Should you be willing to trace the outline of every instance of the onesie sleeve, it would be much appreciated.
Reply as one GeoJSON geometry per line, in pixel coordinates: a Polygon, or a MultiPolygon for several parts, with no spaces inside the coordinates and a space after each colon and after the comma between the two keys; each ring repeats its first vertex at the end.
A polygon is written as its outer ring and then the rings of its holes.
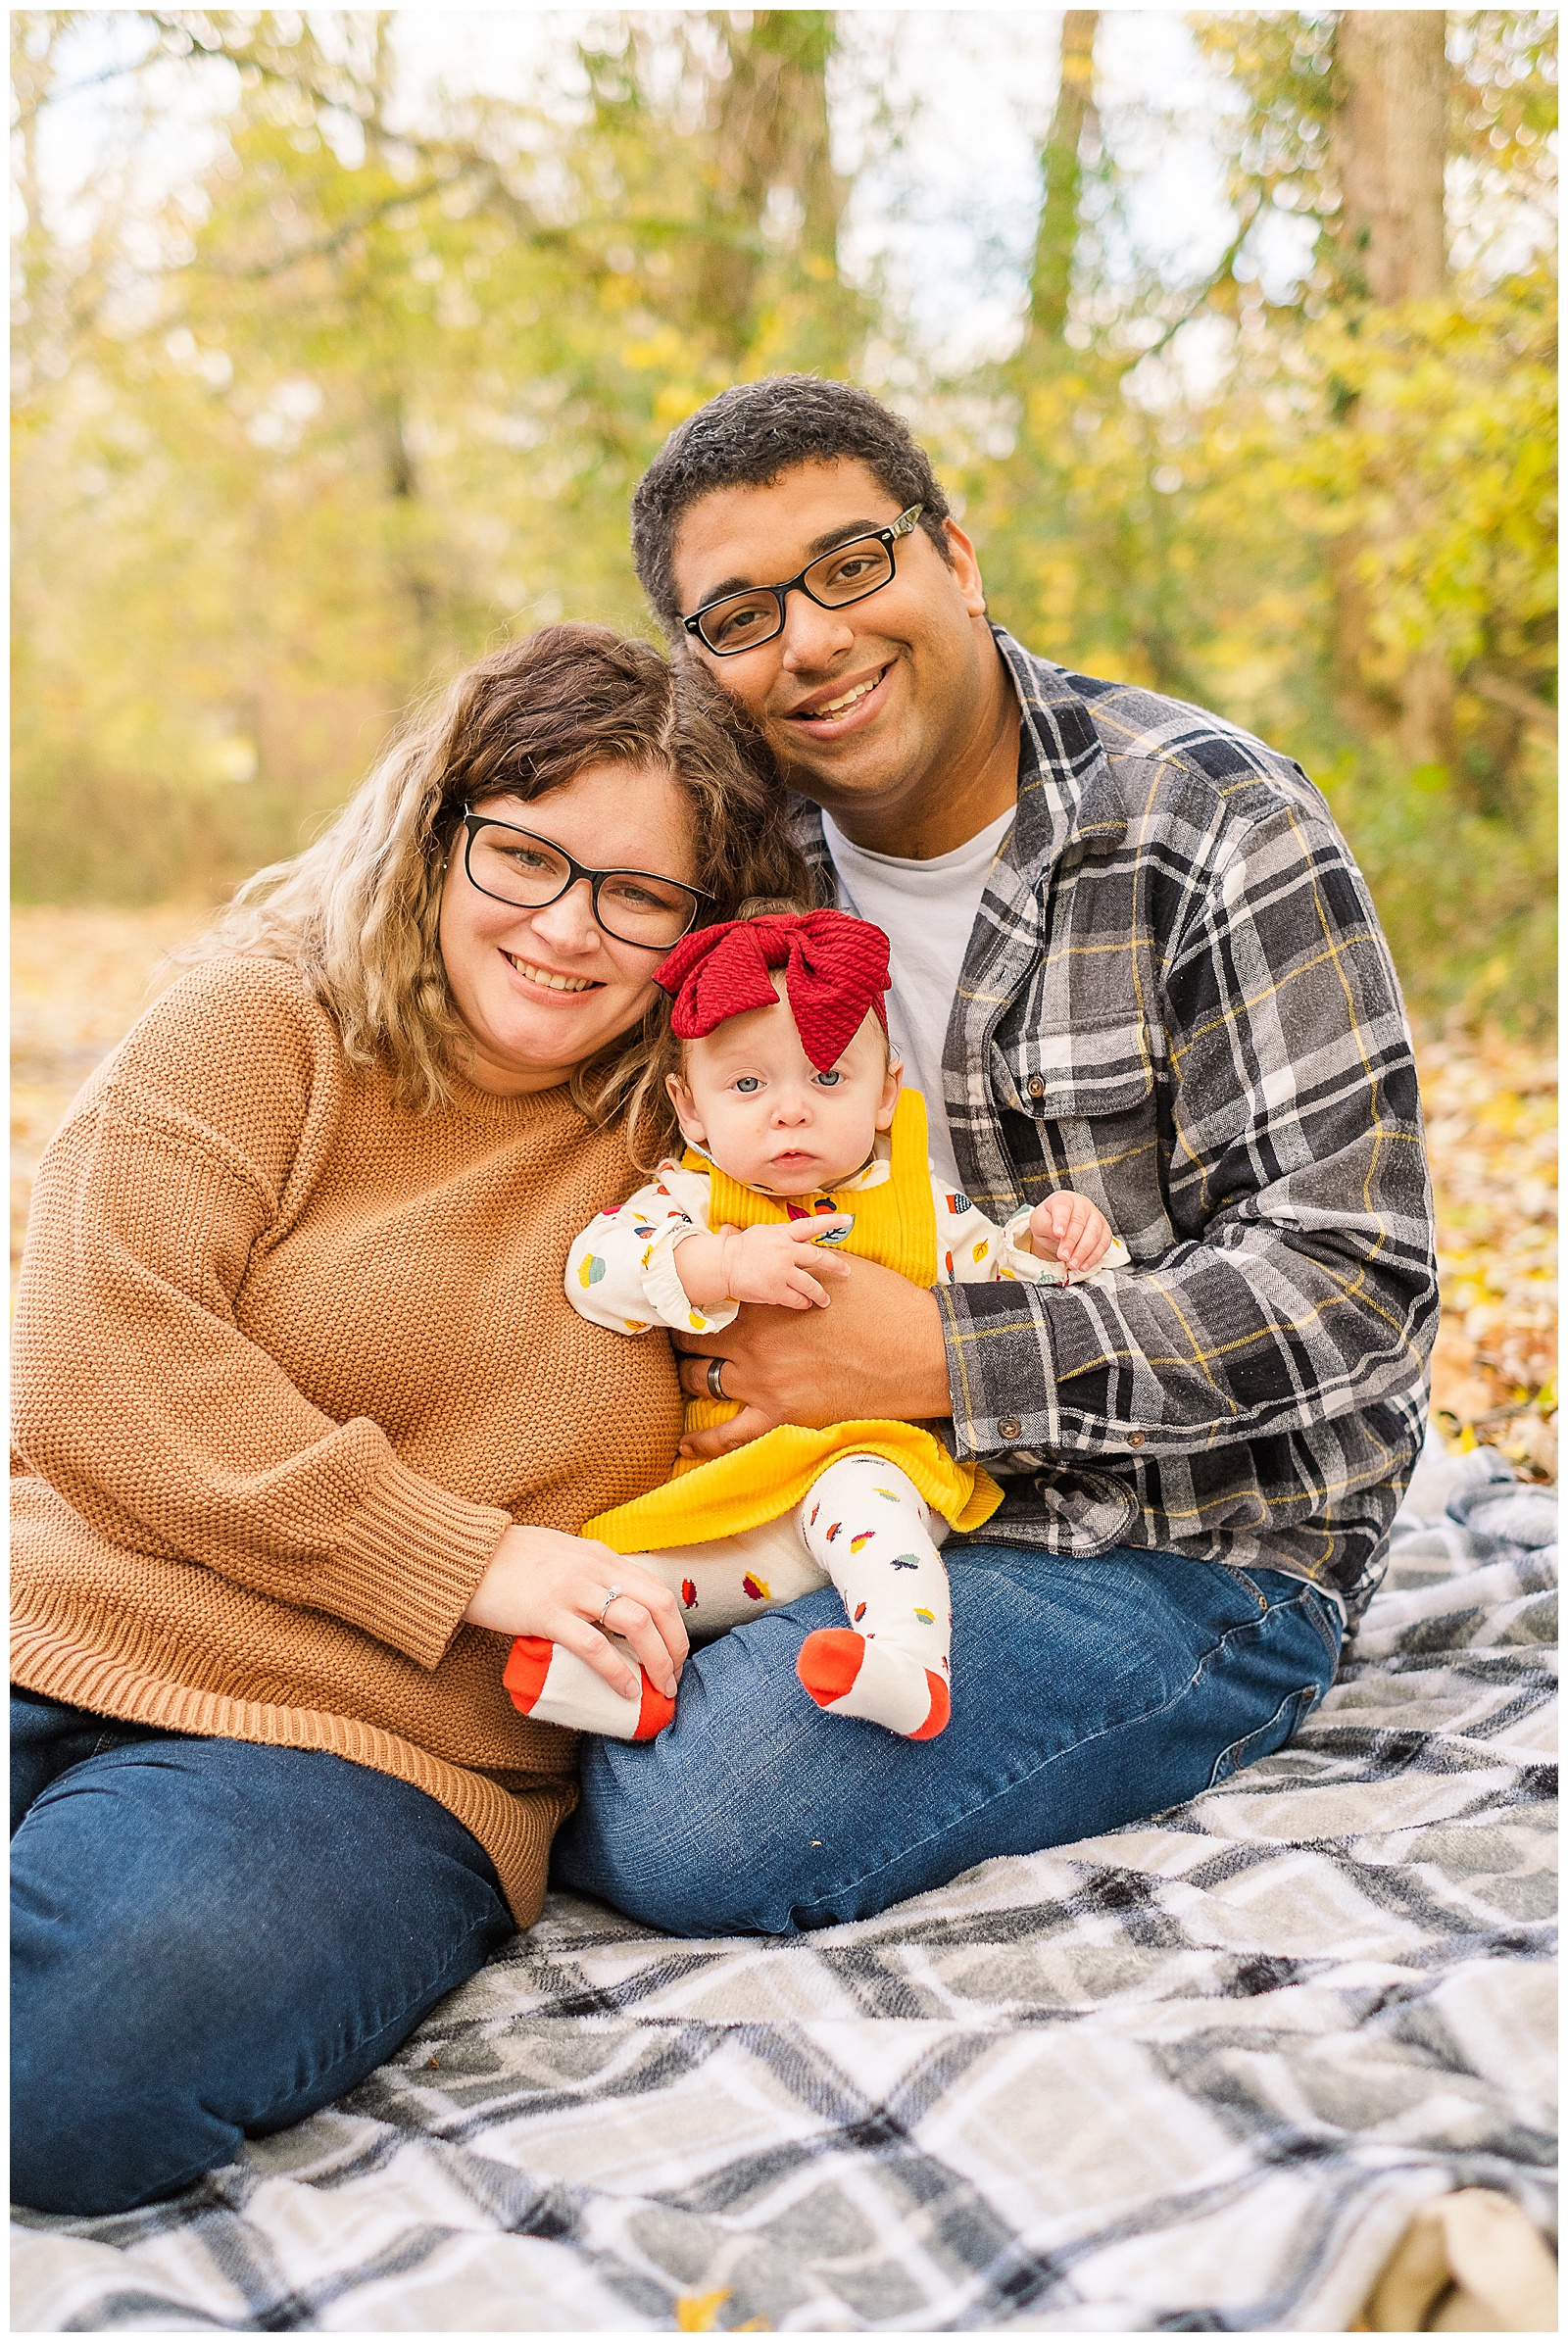
{"type": "Polygon", "coordinates": [[[569,1247],[564,1288],[572,1306],[590,1322],[622,1334],[639,1335],[657,1326],[682,1331],[723,1330],[738,1315],[738,1304],[728,1300],[717,1308],[698,1309],[688,1297],[674,1270],[674,1249],[689,1235],[709,1232],[710,1178],[664,1161],[653,1179],[622,1203],[600,1213],[569,1247]]]}
{"type": "MultiPolygon", "coordinates": [[[[995,1253],[996,1266],[993,1273],[996,1278],[1059,1287],[1068,1283],[1068,1277],[1058,1262],[1035,1255],[1029,1245],[1030,1211],[1026,1206],[1013,1216],[1000,1235],[995,1253]]],[[[1089,1275],[1079,1275],[1070,1280],[1074,1291],[1085,1285],[1101,1287],[1111,1285],[1114,1271],[1130,1266],[1130,1254],[1118,1239],[1111,1245],[1098,1268],[1089,1275]]],[[[982,1282],[985,1278],[969,1278],[965,1282],[982,1282]]]]}
{"type": "MultiPolygon", "coordinates": [[[[1028,1244],[1030,1211],[1025,1206],[1001,1230],[963,1195],[949,1188],[933,1176],[933,1190],[937,1215],[939,1284],[979,1284],[1002,1280],[1061,1287],[1068,1280],[1058,1263],[1035,1255],[1028,1244]]],[[[1117,1241],[1094,1274],[1073,1280],[1074,1286],[1108,1283],[1108,1272],[1129,1265],[1129,1253],[1117,1241]]]]}

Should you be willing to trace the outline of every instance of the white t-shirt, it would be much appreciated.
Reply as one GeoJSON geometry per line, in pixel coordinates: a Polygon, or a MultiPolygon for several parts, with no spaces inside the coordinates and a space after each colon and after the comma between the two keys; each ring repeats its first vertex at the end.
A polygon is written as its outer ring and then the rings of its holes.
{"type": "Polygon", "coordinates": [[[881,927],[891,940],[891,980],[888,998],[890,1039],[903,1058],[906,1083],[923,1094],[928,1113],[931,1161],[956,1190],[961,1186],[947,1120],[942,1074],[944,1045],[963,961],[990,871],[1015,817],[1012,807],[956,850],[931,859],[913,860],[871,852],[851,842],[824,811],[822,818],[824,838],[837,874],[843,906],[881,927]]]}

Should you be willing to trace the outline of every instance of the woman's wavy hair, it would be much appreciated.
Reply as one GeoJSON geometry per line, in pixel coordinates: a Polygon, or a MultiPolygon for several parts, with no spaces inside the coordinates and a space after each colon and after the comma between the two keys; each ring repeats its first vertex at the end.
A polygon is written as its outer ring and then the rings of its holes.
{"type": "MultiPolygon", "coordinates": [[[[550,625],[484,658],[414,712],[354,796],[310,848],[254,875],[181,959],[239,953],[288,960],[334,1020],[351,1063],[387,1067],[401,1102],[421,1113],[445,1101],[460,1064],[464,1030],[448,986],[438,936],[445,869],[466,805],[501,792],[528,803],[562,787],[590,766],[618,761],[669,773],[688,798],[704,924],[731,917],[749,896],[809,896],[805,868],[787,831],[786,800],[765,747],[728,697],[695,661],[672,665],[655,647],[594,624],[550,625]]],[[[656,1000],[642,1020],[573,1072],[572,1098],[598,1124],[625,1115],[634,1151],[661,1147],[675,1128],[662,1084],[661,1044],[668,1004],[656,1000]]]]}

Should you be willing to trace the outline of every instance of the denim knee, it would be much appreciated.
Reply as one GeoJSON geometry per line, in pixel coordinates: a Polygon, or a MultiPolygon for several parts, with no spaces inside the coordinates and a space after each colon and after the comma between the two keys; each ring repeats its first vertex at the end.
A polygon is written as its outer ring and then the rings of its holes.
{"type": "Polygon", "coordinates": [[[848,1765],[888,1759],[896,1737],[847,1720],[824,1720],[795,1676],[795,1656],[808,1632],[843,1621],[839,1595],[830,1587],[757,1620],[694,1653],[683,1676],[675,1725],[652,1742],[636,1744],[588,1736],[583,1744],[580,1804],[556,1840],[551,1874],[556,1884],[601,1899],[645,1925],[677,1936],[794,1933],[796,1894],[813,1900],[825,1832],[811,1825],[816,1785],[848,1765]],[[768,1830],[759,1841],[759,1783],[767,1783],[768,1830]],[[745,1749],[746,1764],[737,1778],[736,1750],[745,1749]],[[796,1859],[782,1860],[780,1840],[796,1859]]]}
{"type": "Polygon", "coordinates": [[[13,1842],[13,1972],[14,2183],[20,2200],[40,2210],[85,2215],[123,2211],[171,2193],[241,2152],[243,2140],[298,2122],[357,2084],[392,2052],[434,2002],[469,1976],[514,1930],[490,1859],[459,1822],[417,1788],[326,1754],[224,1741],[158,1738],[93,1755],[41,1792],[13,1842]]]}
{"type": "MultiPolygon", "coordinates": [[[[603,1760],[620,1744],[589,1741],[584,1761],[583,1794],[575,1815],[557,1838],[552,1861],[552,1884],[600,1899],[643,1925],[671,1935],[702,1938],[734,1933],[788,1932],[756,1914],[760,1878],[755,1846],[734,1840],[721,1826],[706,1830],[699,1851],[680,1825],[666,1831],[655,1817],[670,1810],[662,1799],[657,1760],[646,1767],[646,1786],[630,1767],[612,1769],[603,1760]]],[[[692,1815],[686,1820],[698,1828],[714,1820],[712,1813],[692,1815]]],[[[657,1743],[637,1753],[654,1758],[657,1743]]]]}
{"type": "Polygon", "coordinates": [[[20,1916],[13,1926],[11,2189],[15,2201],[43,2212],[95,2215],[122,2212],[156,2199],[239,2153],[242,2133],[201,2103],[201,2002],[172,1927],[164,1936],[170,1957],[158,1966],[133,1957],[122,1967],[127,1947],[118,1926],[74,1925],[68,1947],[46,1927],[20,1916]]]}

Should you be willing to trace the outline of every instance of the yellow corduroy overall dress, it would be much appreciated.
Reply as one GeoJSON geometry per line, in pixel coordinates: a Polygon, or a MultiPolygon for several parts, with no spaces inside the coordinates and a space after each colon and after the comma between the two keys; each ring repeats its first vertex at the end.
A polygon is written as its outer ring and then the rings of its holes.
{"type": "MultiPolygon", "coordinates": [[[[925,1501],[955,1529],[970,1533],[983,1524],[1002,1503],[1003,1491],[979,1464],[957,1462],[933,1435],[913,1424],[871,1418],[819,1429],[781,1425],[739,1449],[710,1460],[677,1460],[666,1484],[585,1523],[581,1532],[627,1555],[700,1544],[776,1521],[798,1505],[828,1464],[846,1454],[876,1454],[900,1466],[925,1501]]],[[[852,1213],[856,1224],[841,1248],[892,1269],[928,1291],[937,1284],[936,1219],[928,1161],[926,1112],[922,1097],[906,1090],[900,1096],[890,1133],[891,1170],[885,1184],[809,1199],[814,1208],[852,1213]]],[[[792,1217],[785,1204],[741,1185],[698,1154],[687,1153],[684,1167],[711,1174],[710,1227],[744,1227],[792,1217]]],[[[685,1429],[691,1433],[729,1419],[739,1411],[738,1402],[702,1398],[686,1402],[685,1429]]]]}

